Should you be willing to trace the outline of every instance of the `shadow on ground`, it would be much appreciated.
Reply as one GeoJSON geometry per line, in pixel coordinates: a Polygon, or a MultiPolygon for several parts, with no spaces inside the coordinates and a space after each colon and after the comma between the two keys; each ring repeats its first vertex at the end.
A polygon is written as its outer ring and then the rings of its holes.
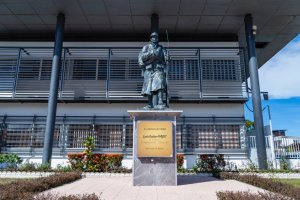
{"type": "Polygon", "coordinates": [[[179,175],[181,176],[177,176],[178,184],[179,185],[186,185],[200,183],[216,181],[224,181],[213,177],[200,176],[186,175],[187,176],[183,175],[179,175]]]}

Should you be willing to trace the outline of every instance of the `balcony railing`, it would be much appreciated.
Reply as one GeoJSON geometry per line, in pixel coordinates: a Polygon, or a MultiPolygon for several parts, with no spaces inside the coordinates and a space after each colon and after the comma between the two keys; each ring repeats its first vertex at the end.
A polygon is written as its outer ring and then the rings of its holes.
{"type": "MultiPolygon", "coordinates": [[[[129,117],[107,116],[88,116],[84,117],[74,116],[63,116],[56,118],[56,124],[54,132],[53,147],[54,154],[59,155],[65,155],[71,152],[77,152],[82,151],[84,147],[83,142],[87,137],[92,136],[95,140],[95,152],[107,152],[132,153],[133,137],[133,128],[132,121],[129,117]]],[[[182,117],[177,120],[176,141],[176,147],[178,152],[196,153],[215,152],[219,150],[228,151],[245,151],[243,135],[244,131],[244,118],[236,117],[182,117]]],[[[41,155],[44,141],[46,116],[0,116],[0,144],[2,152],[10,152],[19,153],[25,155],[41,155]]]]}
{"type": "MultiPolygon", "coordinates": [[[[140,49],[136,48],[72,48],[63,48],[63,55],[61,63],[61,67],[59,91],[59,100],[66,100],[141,100],[145,99],[140,95],[143,80],[137,59],[140,49]]],[[[170,100],[185,101],[218,100],[243,100],[247,99],[245,72],[244,51],[240,48],[170,48],[169,53],[172,59],[168,67],[169,68],[168,79],[170,100]]],[[[47,99],[49,92],[53,50],[52,48],[22,47],[24,48],[0,48],[0,99],[47,99]]]]}

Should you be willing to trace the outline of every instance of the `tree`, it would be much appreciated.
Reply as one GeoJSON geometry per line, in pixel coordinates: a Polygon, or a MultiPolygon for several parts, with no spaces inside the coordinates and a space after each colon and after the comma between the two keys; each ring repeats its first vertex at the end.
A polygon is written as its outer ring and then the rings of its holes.
{"type": "Polygon", "coordinates": [[[247,120],[246,118],[245,122],[246,130],[249,131],[254,129],[254,122],[250,120],[247,120]]]}

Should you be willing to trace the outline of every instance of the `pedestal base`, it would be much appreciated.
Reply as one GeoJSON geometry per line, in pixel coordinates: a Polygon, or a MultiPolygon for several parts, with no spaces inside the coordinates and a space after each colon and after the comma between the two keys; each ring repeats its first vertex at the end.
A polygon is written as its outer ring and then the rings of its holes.
{"type": "MultiPolygon", "coordinates": [[[[128,112],[133,119],[133,186],[144,186],[177,185],[176,141],[176,117],[180,115],[183,111],[167,110],[130,110],[128,112]],[[154,125],[160,122],[168,124],[170,123],[172,127],[170,133],[172,135],[170,143],[166,140],[165,135],[159,135],[151,134],[147,136],[157,138],[152,141],[156,141],[151,148],[157,148],[158,151],[151,156],[153,149],[148,151],[145,147],[138,146],[139,141],[139,137],[144,137],[144,135],[139,134],[139,124],[144,122],[153,122],[154,125]],[[165,151],[168,148],[160,145],[164,145],[164,142],[157,142],[161,136],[161,141],[165,140],[167,145],[172,145],[171,150],[167,151],[171,154],[165,153],[165,151]],[[141,149],[137,148],[144,148],[143,154],[141,153],[141,149]],[[162,157],[159,155],[161,150],[162,157]]],[[[156,127],[152,127],[147,129],[159,129],[156,127]]],[[[146,140],[145,144],[146,143],[150,140],[146,140]]],[[[140,139],[141,144],[141,138],[140,139]]]]}

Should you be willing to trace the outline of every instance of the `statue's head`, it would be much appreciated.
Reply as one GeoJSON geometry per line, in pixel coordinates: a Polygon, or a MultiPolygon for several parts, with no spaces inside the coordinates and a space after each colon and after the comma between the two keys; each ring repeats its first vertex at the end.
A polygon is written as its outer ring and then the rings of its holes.
{"type": "Polygon", "coordinates": [[[152,33],[151,33],[150,37],[150,41],[154,43],[158,43],[158,35],[159,37],[158,33],[154,32],[152,33]]]}

